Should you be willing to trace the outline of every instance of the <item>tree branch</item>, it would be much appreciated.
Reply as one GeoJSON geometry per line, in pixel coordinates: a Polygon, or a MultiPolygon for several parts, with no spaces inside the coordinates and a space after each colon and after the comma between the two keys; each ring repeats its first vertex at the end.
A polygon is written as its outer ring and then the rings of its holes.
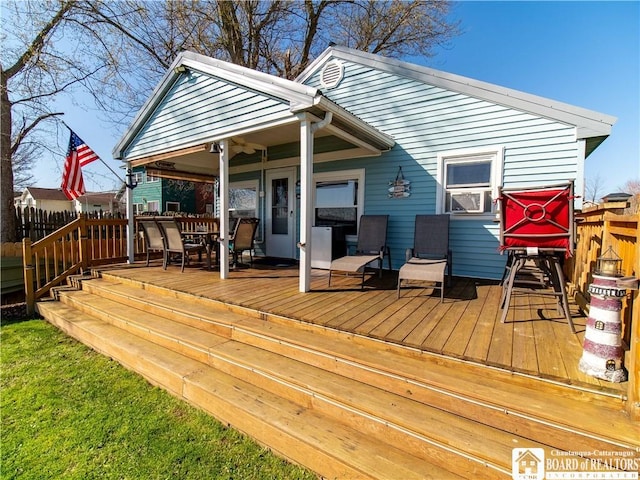
{"type": "Polygon", "coordinates": [[[64,112],[56,112],[54,113],[49,113],[43,114],[38,117],[28,126],[23,126],[18,133],[11,147],[11,154],[13,155],[19,147],[21,143],[24,139],[38,124],[47,119],[55,116],[59,116],[64,115],[64,112]]]}

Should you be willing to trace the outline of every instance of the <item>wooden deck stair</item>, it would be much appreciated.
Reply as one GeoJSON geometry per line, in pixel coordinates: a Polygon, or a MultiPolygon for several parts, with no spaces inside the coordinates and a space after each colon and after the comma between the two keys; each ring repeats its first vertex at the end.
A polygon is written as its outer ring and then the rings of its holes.
{"type": "Polygon", "coordinates": [[[511,478],[511,452],[514,447],[535,447],[582,452],[634,449],[640,446],[637,424],[632,424],[623,412],[621,398],[519,375],[271,315],[104,273],[102,277],[79,282],[82,290],[57,289],[57,301],[39,302],[38,311],[49,321],[85,343],[145,376],[149,381],[202,408],[294,462],[305,465],[326,478],[422,479],[427,478],[511,478]]]}

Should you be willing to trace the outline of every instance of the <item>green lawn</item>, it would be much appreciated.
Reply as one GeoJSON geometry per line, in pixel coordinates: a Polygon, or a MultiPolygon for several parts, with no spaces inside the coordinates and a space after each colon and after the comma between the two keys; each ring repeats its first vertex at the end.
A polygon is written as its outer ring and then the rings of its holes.
{"type": "Polygon", "coordinates": [[[145,380],[66,336],[44,321],[32,320],[2,326],[0,330],[1,344],[1,387],[0,404],[1,426],[1,479],[8,479],[266,479],[316,479],[314,474],[284,461],[237,432],[224,426],[203,412],[150,385],[145,380]]]}

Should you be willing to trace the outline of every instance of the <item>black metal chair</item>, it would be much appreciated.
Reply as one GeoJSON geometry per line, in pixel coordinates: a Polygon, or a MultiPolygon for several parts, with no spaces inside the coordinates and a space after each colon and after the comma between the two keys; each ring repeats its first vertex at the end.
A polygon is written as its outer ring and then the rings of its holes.
{"type": "Polygon", "coordinates": [[[157,222],[163,235],[164,245],[164,257],[163,268],[166,269],[170,261],[171,254],[179,254],[181,257],[181,272],[183,272],[185,264],[189,262],[189,254],[194,253],[201,255],[206,247],[201,243],[184,243],[179,225],[175,219],[171,219],[157,222]]]}
{"type": "Polygon", "coordinates": [[[146,254],[146,265],[148,268],[150,261],[150,255],[152,251],[159,251],[163,252],[163,260],[164,258],[164,244],[162,232],[156,221],[153,217],[148,217],[150,218],[139,219],[138,223],[141,228],[145,244],[146,254]]]}
{"type": "Polygon", "coordinates": [[[233,258],[233,265],[236,266],[241,263],[243,252],[248,250],[250,255],[250,264],[253,265],[253,254],[255,237],[260,219],[254,218],[239,218],[236,223],[233,234],[229,240],[229,248],[233,258]]]}
{"type": "Polygon", "coordinates": [[[358,273],[362,275],[361,288],[364,288],[364,281],[366,266],[372,262],[377,261],[380,279],[382,276],[383,257],[387,256],[389,264],[389,270],[391,270],[391,265],[390,250],[386,243],[387,239],[387,235],[388,215],[363,215],[360,219],[358,234],[358,240],[355,253],[354,255],[349,255],[336,259],[331,262],[329,270],[329,287],[331,284],[331,278],[334,271],[338,271],[348,273],[358,273]]]}
{"type": "Polygon", "coordinates": [[[449,215],[417,215],[415,220],[414,239],[414,247],[407,250],[406,262],[399,270],[397,289],[397,296],[400,297],[400,291],[402,280],[411,281],[411,280],[437,282],[441,285],[433,288],[440,288],[441,303],[444,297],[445,268],[448,268],[448,285],[451,285],[452,271],[452,253],[449,247],[449,229],[450,219],[449,215]]]}

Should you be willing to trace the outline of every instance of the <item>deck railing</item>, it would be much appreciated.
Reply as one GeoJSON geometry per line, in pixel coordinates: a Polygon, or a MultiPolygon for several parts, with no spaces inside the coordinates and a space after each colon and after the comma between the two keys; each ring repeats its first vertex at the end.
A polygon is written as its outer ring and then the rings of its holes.
{"type": "MultiPolygon", "coordinates": [[[[34,313],[36,300],[48,294],[52,288],[63,284],[69,276],[82,273],[95,266],[128,262],[127,243],[127,219],[89,218],[82,215],[76,219],[40,240],[33,243],[29,238],[22,239],[25,292],[25,300],[29,314],[34,313]]],[[[202,227],[211,229],[218,219],[194,217],[176,217],[184,232],[195,231],[202,227]]],[[[139,257],[146,254],[145,243],[138,229],[137,222],[134,222],[134,256],[139,257]]]]}

